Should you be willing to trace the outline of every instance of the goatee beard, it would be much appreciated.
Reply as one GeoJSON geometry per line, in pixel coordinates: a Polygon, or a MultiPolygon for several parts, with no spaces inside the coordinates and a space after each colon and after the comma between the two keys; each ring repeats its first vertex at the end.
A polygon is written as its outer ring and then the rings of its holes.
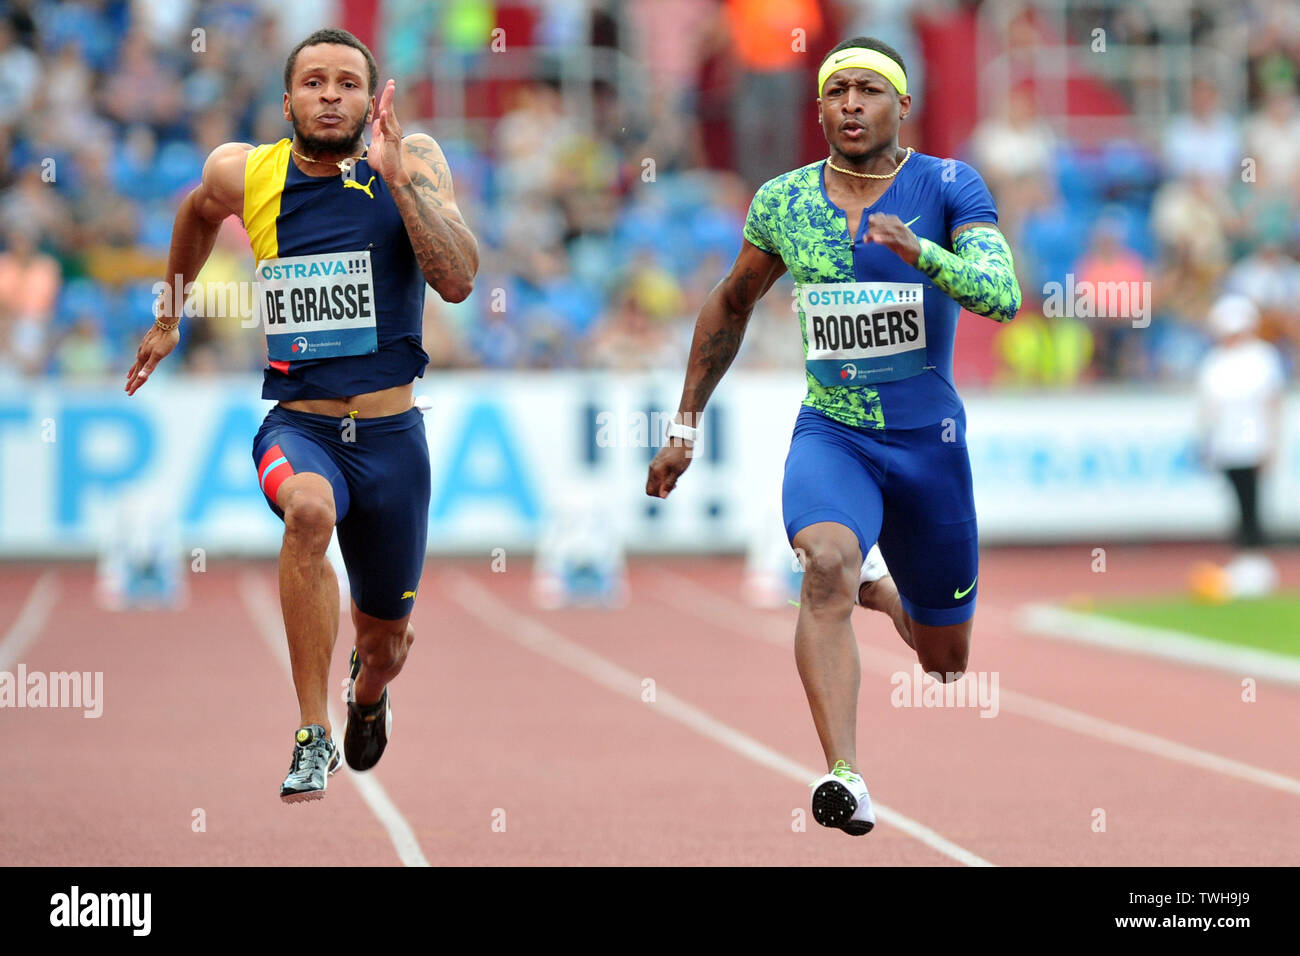
{"type": "Polygon", "coordinates": [[[318,158],[336,155],[346,157],[358,155],[364,147],[363,134],[366,124],[364,118],[359,122],[346,140],[326,139],[309,134],[301,126],[291,107],[290,111],[293,131],[302,148],[313,158],[318,158]]]}

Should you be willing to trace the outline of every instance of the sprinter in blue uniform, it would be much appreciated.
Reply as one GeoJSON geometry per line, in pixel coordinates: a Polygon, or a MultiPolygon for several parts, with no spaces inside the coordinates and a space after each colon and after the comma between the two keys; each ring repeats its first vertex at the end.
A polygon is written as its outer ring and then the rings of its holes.
{"type": "Polygon", "coordinates": [[[794,643],[795,657],[829,770],[813,784],[812,811],[817,823],[857,836],[870,832],[876,821],[857,757],[857,705],[861,668],[850,617],[855,602],[887,614],[924,669],[945,681],[959,680],[967,667],[978,580],[977,528],[963,404],[952,381],[954,335],[961,307],[1000,322],[1012,321],[1022,300],[1010,250],[996,223],[996,207],[977,172],[965,164],[899,147],[899,127],[912,109],[905,68],[898,51],[874,37],[854,37],[832,48],[818,69],[817,105],[829,156],[763,183],[751,204],[737,261],[700,310],[681,400],[665,444],[648,469],[646,494],[666,498],[690,462],[687,445],[699,435],[695,424],[739,348],[753,306],[784,271],[795,278],[808,390],[796,420],[786,464],[782,501],[787,535],[803,562],[802,598],[794,643]]]}
{"type": "Polygon", "coordinates": [[[421,413],[413,404],[413,383],[429,362],[420,342],[425,285],[450,302],[468,297],[478,265],[477,244],[456,205],[449,168],[437,142],[422,133],[403,137],[394,109],[395,83],[390,79],[376,102],[377,66],[368,48],[346,30],[322,29],[300,42],[286,60],[283,111],[295,134],[272,145],[224,144],[207,157],[201,184],[184,200],[176,217],[166,282],[157,315],[127,376],[126,392],[133,395],[179,341],[179,318],[168,305],[185,299],[171,288],[192,281],[212,250],[221,222],[233,214],[242,220],[255,255],[257,295],[269,352],[262,397],[277,400],[255,438],[253,452],[260,489],[286,527],[279,562],[280,593],[300,714],[291,767],[279,793],[286,803],[324,798],[328,777],[340,763],[327,711],[328,673],[339,624],[338,583],[325,553],[335,526],[348,574],[357,639],[351,664],[343,753],[353,770],[370,770],[385,750],[391,725],[388,685],[401,670],[415,635],[409,622],[424,561],[430,493],[429,457],[421,413]],[[372,133],[369,148],[362,138],[367,123],[372,133]]]}

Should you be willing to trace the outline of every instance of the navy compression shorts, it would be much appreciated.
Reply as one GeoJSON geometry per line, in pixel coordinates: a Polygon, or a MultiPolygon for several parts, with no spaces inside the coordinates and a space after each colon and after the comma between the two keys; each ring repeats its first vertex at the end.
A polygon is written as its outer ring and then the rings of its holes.
{"type": "Polygon", "coordinates": [[[359,419],[339,418],[289,410],[277,405],[270,410],[255,438],[253,448],[259,484],[272,510],[283,520],[284,513],[276,504],[276,492],[288,476],[308,472],[323,475],[333,488],[338,540],[348,574],[352,599],[363,613],[383,620],[398,620],[411,612],[425,560],[431,486],[429,454],[422,414],[416,407],[392,416],[359,419]]]}
{"type": "Polygon", "coordinates": [[[844,425],[805,405],[798,414],[785,467],[783,490],[783,517],[790,542],[802,529],[819,522],[836,522],[849,528],[857,537],[863,558],[877,540],[908,615],[921,624],[940,626],[965,622],[974,615],[978,569],[978,543],[972,479],[965,437],[966,411],[934,425],[911,429],[870,429],[844,425]]]}

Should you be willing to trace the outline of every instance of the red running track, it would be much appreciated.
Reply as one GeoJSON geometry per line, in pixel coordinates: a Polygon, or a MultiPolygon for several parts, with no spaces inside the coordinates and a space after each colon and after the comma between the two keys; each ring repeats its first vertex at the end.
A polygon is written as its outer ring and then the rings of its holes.
{"type": "MultiPolygon", "coordinates": [[[[394,732],[388,754],[372,775],[395,809],[388,824],[408,827],[418,847],[401,850],[348,771],[335,775],[323,803],[284,807],[276,794],[288,764],[297,716],[290,680],[263,632],[284,640],[276,615],[273,565],[210,563],[207,573],[192,575],[189,607],[176,612],[104,612],[92,600],[93,570],[85,565],[10,566],[0,580],[0,670],[104,672],[103,715],[95,719],[67,709],[0,709],[0,865],[393,865],[424,860],[434,865],[838,865],[1274,865],[1294,863],[1300,804],[1300,752],[1292,745],[1300,717],[1300,690],[1260,679],[1257,702],[1242,702],[1241,676],[1026,635],[1016,624],[1019,605],[1075,595],[1179,590],[1197,551],[1166,547],[1108,549],[1108,573],[1092,574],[1091,547],[987,551],[970,669],[998,674],[997,716],[981,717],[978,708],[893,707],[894,673],[911,673],[912,657],[882,615],[854,612],[863,661],[859,753],[882,820],[871,835],[853,839],[807,820],[808,783],[822,759],[790,651],[795,610],[757,611],[740,603],[741,563],[727,559],[644,560],[631,565],[632,604],[620,611],[534,611],[529,601],[530,567],[521,560],[494,574],[488,560],[429,563],[415,617],[417,641],[406,670],[393,686],[394,732]]],[[[351,629],[345,622],[335,657],[334,692],[343,682],[351,629]]],[[[1279,553],[1285,587],[1300,587],[1300,556],[1279,553]]]]}

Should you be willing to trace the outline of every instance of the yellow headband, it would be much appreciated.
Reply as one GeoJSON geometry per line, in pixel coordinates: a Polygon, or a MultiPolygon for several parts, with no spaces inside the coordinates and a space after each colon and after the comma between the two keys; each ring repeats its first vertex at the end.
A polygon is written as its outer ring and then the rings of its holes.
{"type": "Polygon", "coordinates": [[[862,68],[874,70],[886,78],[896,90],[900,96],[907,95],[907,84],[905,75],[899,64],[888,56],[876,50],[855,47],[840,50],[826,60],[820,68],[818,79],[818,96],[820,97],[828,79],[836,71],[851,68],[862,68]]]}

